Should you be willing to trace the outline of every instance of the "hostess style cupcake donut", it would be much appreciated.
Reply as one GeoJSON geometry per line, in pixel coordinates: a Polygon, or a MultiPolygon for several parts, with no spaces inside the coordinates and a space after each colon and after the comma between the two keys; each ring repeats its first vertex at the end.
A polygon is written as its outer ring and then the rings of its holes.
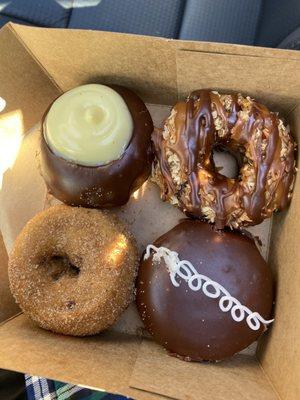
{"type": "Polygon", "coordinates": [[[182,209],[187,215],[197,218],[204,218],[221,229],[227,226],[234,228],[258,224],[272,216],[273,212],[283,210],[291,199],[295,174],[295,142],[288,128],[280,117],[265,106],[248,97],[237,94],[224,95],[214,91],[198,90],[191,93],[186,100],[178,102],[173,108],[162,129],[156,129],[152,136],[155,148],[156,157],[154,165],[153,177],[160,187],[162,199],[168,201],[182,209]],[[240,168],[238,177],[234,180],[219,173],[213,161],[213,151],[216,147],[224,149],[235,155],[240,168]]]}
{"type": "Polygon", "coordinates": [[[114,85],[108,86],[97,84],[89,84],[74,88],[60,96],[50,107],[44,118],[41,139],[40,166],[41,173],[50,192],[58,199],[70,205],[98,208],[105,208],[124,205],[135,190],[140,187],[150,174],[153,157],[151,146],[151,134],[153,130],[153,125],[151,117],[143,101],[134,93],[125,87],[114,85]]]}
{"type": "Polygon", "coordinates": [[[201,221],[186,219],[147,247],[141,262],[137,282],[137,307],[146,328],[156,341],[167,349],[169,353],[187,361],[218,361],[232,356],[251,344],[264,332],[272,321],[271,316],[273,301],[273,281],[271,272],[252,239],[240,233],[232,231],[217,231],[209,224],[201,221]]]}
{"type": "Polygon", "coordinates": [[[112,215],[101,211],[63,205],[58,205],[41,212],[28,222],[16,240],[9,262],[9,276],[11,291],[23,311],[42,328],[66,335],[82,336],[96,334],[110,327],[134,299],[134,285],[138,264],[138,254],[135,241],[122,222],[112,215]]]}

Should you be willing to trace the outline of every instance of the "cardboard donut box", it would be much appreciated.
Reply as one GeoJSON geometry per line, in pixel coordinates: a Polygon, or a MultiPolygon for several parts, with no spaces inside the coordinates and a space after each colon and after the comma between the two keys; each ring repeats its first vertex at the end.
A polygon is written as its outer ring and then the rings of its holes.
{"type": "MultiPolygon", "coordinates": [[[[254,97],[285,117],[295,138],[299,143],[300,127],[300,52],[205,42],[178,41],[151,37],[93,31],[46,29],[9,24],[0,30],[0,264],[0,368],[30,373],[125,395],[138,400],[148,399],[231,400],[298,400],[300,396],[300,255],[299,247],[300,229],[300,178],[297,174],[293,198],[289,209],[275,215],[272,220],[256,228],[263,237],[264,247],[262,251],[273,270],[276,282],[275,323],[259,342],[256,349],[243,352],[226,361],[215,364],[187,363],[170,356],[150,339],[140,334],[141,324],[132,305],[114,329],[94,337],[78,338],[59,335],[40,329],[23,315],[15,304],[9,290],[7,274],[8,255],[18,233],[29,219],[42,209],[52,204],[36,166],[36,153],[38,149],[39,122],[48,106],[60,93],[78,85],[95,82],[122,84],[136,91],[148,105],[156,124],[160,123],[173,104],[194,89],[210,88],[224,92],[239,91],[254,97]]],[[[152,184],[146,184],[134,195],[127,206],[117,211],[137,235],[140,249],[173,226],[182,215],[179,211],[160,201],[158,191],[152,184]]]]}

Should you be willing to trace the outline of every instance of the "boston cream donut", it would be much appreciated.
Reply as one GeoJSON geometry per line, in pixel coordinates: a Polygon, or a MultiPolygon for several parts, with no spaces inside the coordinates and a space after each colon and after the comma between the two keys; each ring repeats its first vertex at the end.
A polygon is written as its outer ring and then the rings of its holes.
{"type": "Polygon", "coordinates": [[[147,247],[139,271],[137,283],[137,306],[143,322],[156,341],[167,349],[170,353],[186,360],[203,361],[201,360],[216,361],[229,357],[247,347],[263,333],[272,321],[270,317],[273,301],[273,287],[271,271],[261,256],[252,239],[237,232],[228,231],[224,232],[216,231],[207,223],[195,220],[183,220],[182,222],[147,247]]]}
{"type": "Polygon", "coordinates": [[[50,107],[43,121],[43,131],[41,141],[41,154],[40,161],[41,171],[50,192],[60,200],[68,204],[99,208],[104,207],[120,206],[127,202],[131,193],[139,187],[147,178],[150,172],[152,159],[150,136],[153,129],[151,117],[143,101],[134,93],[125,87],[117,86],[108,86],[97,84],[90,84],[74,88],[60,96],[50,107]]]}
{"type": "Polygon", "coordinates": [[[91,166],[105,165],[121,157],[131,139],[133,130],[133,121],[128,108],[123,98],[114,90],[107,86],[94,84],[78,87],[69,91],[55,101],[48,112],[44,122],[45,136],[45,140],[52,151],[56,154],[64,158],[82,165],[91,166]]]}
{"type": "Polygon", "coordinates": [[[153,135],[156,155],[154,178],[161,188],[162,198],[181,208],[187,215],[199,218],[205,218],[220,228],[227,226],[234,228],[257,224],[270,217],[274,211],[281,210],[287,206],[291,198],[295,173],[295,142],[288,129],[278,115],[249,97],[244,97],[240,94],[223,95],[213,91],[199,90],[191,93],[185,101],[178,102],[173,108],[162,129],[156,130],[153,135]],[[213,150],[220,147],[235,155],[239,165],[239,173],[236,179],[227,178],[216,168],[213,157],[213,150]]]}
{"type": "Polygon", "coordinates": [[[120,221],[110,214],[96,210],[58,205],[41,212],[28,222],[16,240],[9,262],[9,275],[11,290],[21,309],[41,327],[62,334],[80,336],[96,334],[112,325],[134,298],[134,284],[138,263],[138,254],[134,238],[120,221]]]}

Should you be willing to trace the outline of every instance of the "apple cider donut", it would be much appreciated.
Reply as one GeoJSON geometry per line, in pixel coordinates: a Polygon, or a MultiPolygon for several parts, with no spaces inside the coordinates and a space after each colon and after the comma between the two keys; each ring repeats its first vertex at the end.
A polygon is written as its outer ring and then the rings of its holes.
{"type": "Polygon", "coordinates": [[[28,222],[16,240],[9,262],[9,275],[11,290],[17,302],[25,314],[32,318],[41,328],[68,335],[82,336],[95,334],[107,328],[114,323],[134,298],[134,283],[137,271],[138,254],[134,238],[127,230],[121,221],[111,214],[96,210],[58,205],[41,212],[28,222]]]}

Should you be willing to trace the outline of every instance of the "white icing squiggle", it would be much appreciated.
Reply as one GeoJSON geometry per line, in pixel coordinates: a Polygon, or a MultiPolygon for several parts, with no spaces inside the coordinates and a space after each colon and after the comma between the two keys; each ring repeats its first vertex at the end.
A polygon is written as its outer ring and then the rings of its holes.
{"type": "Polygon", "coordinates": [[[198,291],[202,289],[202,291],[207,297],[214,298],[220,298],[219,303],[220,310],[224,312],[230,312],[234,321],[239,322],[243,321],[246,316],[246,322],[250,329],[259,331],[261,324],[266,325],[271,323],[275,320],[266,320],[257,312],[253,312],[247,307],[243,305],[226,290],[223,286],[204,275],[198,273],[192,264],[186,260],[180,260],[177,252],[171,250],[165,247],[157,247],[151,244],[147,246],[144,259],[148,259],[153,251],[153,261],[158,263],[162,257],[166,264],[170,274],[171,283],[176,287],[180,286],[176,279],[178,277],[186,281],[190,289],[194,291],[198,291]]]}

